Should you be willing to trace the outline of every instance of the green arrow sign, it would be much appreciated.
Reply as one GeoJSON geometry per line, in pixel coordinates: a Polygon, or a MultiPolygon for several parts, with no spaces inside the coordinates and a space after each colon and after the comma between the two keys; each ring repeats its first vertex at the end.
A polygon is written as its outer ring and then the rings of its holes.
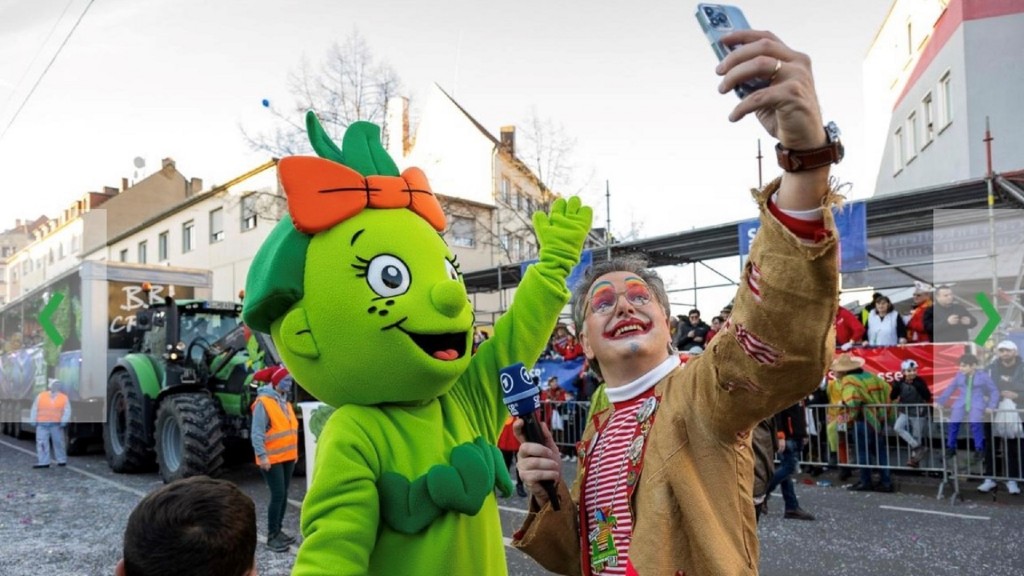
{"type": "Polygon", "coordinates": [[[982,347],[998,326],[1001,320],[997,310],[989,299],[982,291],[976,294],[976,300],[988,319],[988,321],[975,338],[975,343],[982,347]]]}
{"type": "Polygon", "coordinates": [[[54,292],[51,296],[46,305],[40,313],[38,317],[39,323],[50,340],[58,347],[62,345],[64,338],[52,323],[52,317],[64,299],[64,294],[60,292],[54,292]]]}

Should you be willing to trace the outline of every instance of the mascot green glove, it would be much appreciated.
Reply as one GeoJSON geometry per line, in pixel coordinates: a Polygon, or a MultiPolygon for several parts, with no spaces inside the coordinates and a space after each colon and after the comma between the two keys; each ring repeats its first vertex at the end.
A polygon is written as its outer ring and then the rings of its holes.
{"type": "Polygon", "coordinates": [[[549,214],[534,214],[540,261],[528,269],[516,293],[514,305],[496,322],[494,334],[471,356],[474,315],[456,259],[442,238],[445,217],[423,173],[414,167],[401,173],[381,145],[379,127],[362,121],[349,126],[340,149],[325,134],[312,111],[306,118],[311,142],[319,157],[286,157],[278,162],[279,177],[288,199],[289,216],[280,221],[257,253],[247,278],[244,320],[253,329],[269,333],[295,380],[318,399],[336,408],[319,437],[314,480],[304,502],[300,521],[304,538],[292,575],[506,574],[507,570],[494,488],[510,493],[511,482],[495,443],[506,415],[497,376],[500,368],[519,362],[531,366],[540,355],[569,296],[565,280],[578,261],[593,215],[577,198],[555,201],[549,214]]]}

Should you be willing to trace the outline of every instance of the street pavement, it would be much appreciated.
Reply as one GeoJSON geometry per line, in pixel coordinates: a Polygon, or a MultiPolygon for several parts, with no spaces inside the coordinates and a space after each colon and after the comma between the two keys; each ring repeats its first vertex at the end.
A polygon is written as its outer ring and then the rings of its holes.
{"type": "MultiPolygon", "coordinates": [[[[832,486],[822,486],[803,476],[796,488],[802,508],[818,516],[815,522],[782,519],[782,496],[774,495],[760,527],[762,576],[817,576],[831,574],[909,575],[923,573],[935,576],[1018,576],[1024,573],[1024,548],[1017,545],[1024,533],[1024,498],[998,493],[994,496],[976,493],[976,484],[961,484],[964,501],[951,502],[947,487],[944,499],[937,499],[938,480],[917,475],[897,477],[899,493],[854,493],[844,490],[829,472],[816,480],[832,480],[832,486]]],[[[100,450],[69,460],[69,467],[34,470],[34,444],[0,436],[0,576],[47,574],[62,576],[110,575],[120,555],[123,532],[128,515],[144,494],[162,485],[157,473],[123,475],[111,473],[100,450]]],[[[238,484],[256,502],[260,537],[265,538],[266,506],[269,494],[254,464],[242,462],[229,465],[222,476],[238,484]]],[[[258,545],[256,562],[262,576],[289,575],[296,548],[280,555],[258,545]]],[[[504,535],[508,538],[524,519],[526,500],[515,496],[498,501],[504,535]]],[[[295,477],[290,490],[290,505],[285,521],[285,530],[298,535],[298,508],[305,493],[305,478],[295,477]]],[[[520,552],[506,547],[510,575],[529,576],[548,574],[520,552]]],[[[576,464],[565,463],[565,475],[571,478],[576,464]]]]}

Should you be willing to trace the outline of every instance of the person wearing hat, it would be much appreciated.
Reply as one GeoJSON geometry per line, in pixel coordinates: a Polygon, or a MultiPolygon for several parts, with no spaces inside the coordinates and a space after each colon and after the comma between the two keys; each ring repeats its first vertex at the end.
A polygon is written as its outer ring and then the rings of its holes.
{"type": "Polygon", "coordinates": [[[833,362],[832,369],[837,375],[842,394],[842,404],[846,407],[849,419],[854,425],[854,435],[858,461],[861,466],[859,482],[851,487],[851,491],[869,491],[894,492],[888,461],[888,450],[885,435],[885,427],[891,420],[890,409],[883,407],[879,408],[873,406],[888,404],[891,388],[888,382],[876,375],[863,370],[863,359],[855,359],[848,353],[844,353],[833,362]],[[871,463],[880,468],[880,483],[876,485],[873,481],[871,463]]]}
{"type": "Polygon", "coordinates": [[[913,302],[914,306],[906,322],[906,331],[908,343],[913,344],[931,342],[929,334],[925,327],[924,320],[925,311],[929,309],[932,305],[932,294],[931,287],[924,283],[916,281],[913,296],[913,302]]]}
{"type": "Polygon", "coordinates": [[[267,547],[276,552],[285,552],[296,539],[281,530],[284,515],[286,510],[288,489],[298,457],[298,422],[288,397],[294,381],[284,366],[263,369],[254,374],[253,381],[267,383],[259,388],[257,398],[252,405],[252,416],[251,439],[257,464],[271,494],[268,510],[268,528],[267,547]]]}
{"type": "Polygon", "coordinates": [[[36,439],[37,463],[32,468],[50,468],[51,454],[50,446],[52,441],[52,454],[54,459],[59,467],[67,466],[67,458],[65,436],[65,429],[71,417],[71,404],[67,396],[62,391],[62,386],[58,379],[50,378],[48,385],[48,390],[41,392],[36,398],[31,409],[30,419],[36,429],[36,439]]]}
{"type": "MultiPolygon", "coordinates": [[[[1007,399],[1019,405],[1019,397],[1024,394],[1024,364],[1019,355],[1018,345],[1010,340],[1002,340],[996,346],[997,356],[987,368],[999,392],[1001,399],[1007,399]]],[[[992,477],[997,469],[1007,473],[1001,474],[1011,478],[1022,479],[1022,444],[1020,438],[1000,438],[1004,462],[1000,463],[991,458],[986,460],[985,476],[992,477]],[[996,464],[1004,464],[997,468],[996,464]]],[[[1010,479],[1005,483],[1009,494],[1018,495],[1022,493],[1017,480],[1010,479]]],[[[981,492],[989,492],[996,488],[996,483],[990,477],[978,487],[981,492]]],[[[991,433],[991,426],[986,425],[986,440],[994,439],[991,433]]],[[[996,455],[1001,451],[995,450],[996,455]]]]}
{"type": "Polygon", "coordinates": [[[918,363],[912,359],[906,359],[901,364],[901,377],[892,388],[890,395],[890,401],[898,401],[900,405],[896,422],[894,428],[899,435],[911,448],[910,457],[906,465],[916,468],[928,446],[922,443],[922,433],[926,428],[929,405],[933,402],[932,394],[927,384],[918,374],[918,363]]]}

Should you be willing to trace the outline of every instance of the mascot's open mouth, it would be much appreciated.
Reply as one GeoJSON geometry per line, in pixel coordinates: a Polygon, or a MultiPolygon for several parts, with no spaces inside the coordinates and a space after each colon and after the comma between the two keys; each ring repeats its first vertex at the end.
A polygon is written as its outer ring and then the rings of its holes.
{"type": "Polygon", "coordinates": [[[401,331],[407,335],[425,352],[434,358],[445,361],[452,361],[460,358],[465,354],[468,337],[467,332],[436,334],[421,334],[410,332],[399,327],[401,331]]]}

